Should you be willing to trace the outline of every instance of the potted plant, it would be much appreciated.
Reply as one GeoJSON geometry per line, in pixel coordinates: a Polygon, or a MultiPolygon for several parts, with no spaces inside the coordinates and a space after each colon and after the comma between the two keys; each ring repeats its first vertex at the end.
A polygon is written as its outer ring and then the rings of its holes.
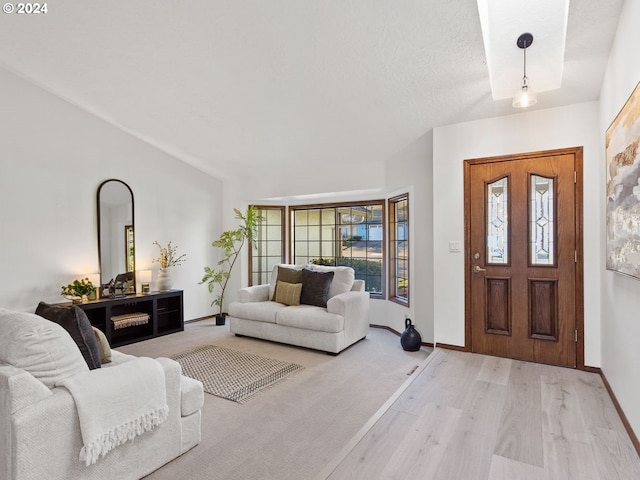
{"type": "Polygon", "coordinates": [[[205,273],[200,283],[206,283],[208,287],[209,293],[213,293],[216,288],[218,292],[211,304],[219,307],[219,311],[216,315],[216,325],[225,325],[225,314],[223,314],[223,306],[224,296],[231,273],[245,242],[252,244],[257,235],[257,227],[262,218],[259,214],[258,209],[254,206],[249,206],[245,214],[236,209],[234,209],[236,219],[240,220],[241,224],[237,229],[224,231],[217,240],[212,242],[212,246],[223,249],[224,253],[223,258],[217,263],[218,269],[208,267],[204,267],[205,273]]]}
{"type": "Polygon", "coordinates": [[[67,298],[72,300],[73,303],[87,303],[89,299],[95,299],[96,288],[89,279],[90,278],[86,277],[79,280],[75,279],[73,283],[61,287],[61,294],[67,298]]]}

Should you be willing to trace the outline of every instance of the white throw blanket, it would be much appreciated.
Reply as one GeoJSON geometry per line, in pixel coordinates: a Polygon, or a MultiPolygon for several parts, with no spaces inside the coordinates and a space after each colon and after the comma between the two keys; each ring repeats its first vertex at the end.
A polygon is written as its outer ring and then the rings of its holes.
{"type": "Polygon", "coordinates": [[[70,392],[74,399],[78,412],[82,437],[84,445],[80,452],[80,460],[90,465],[118,446],[145,432],[150,431],[165,421],[168,416],[164,371],[159,362],[149,358],[138,358],[121,364],[77,374],[64,380],[64,385],[70,392]]]}

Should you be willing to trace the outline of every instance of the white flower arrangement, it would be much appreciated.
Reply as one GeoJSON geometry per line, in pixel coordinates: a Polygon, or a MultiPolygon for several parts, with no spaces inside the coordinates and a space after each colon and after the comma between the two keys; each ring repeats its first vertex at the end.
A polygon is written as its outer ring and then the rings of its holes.
{"type": "Polygon", "coordinates": [[[186,260],[186,254],[183,254],[177,257],[177,247],[172,246],[171,240],[166,247],[164,247],[154,240],[154,244],[157,245],[160,250],[160,256],[152,261],[159,263],[161,268],[166,268],[178,265],[186,260]]]}

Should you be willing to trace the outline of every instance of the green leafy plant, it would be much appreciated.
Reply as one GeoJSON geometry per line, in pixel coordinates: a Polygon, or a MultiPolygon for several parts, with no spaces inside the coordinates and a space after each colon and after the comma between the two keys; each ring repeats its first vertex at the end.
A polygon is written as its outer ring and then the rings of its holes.
{"type": "Polygon", "coordinates": [[[96,288],[89,279],[90,278],[86,277],[85,278],[78,280],[77,279],[72,283],[66,286],[61,286],[61,295],[71,296],[76,297],[81,297],[84,295],[89,296],[93,294],[96,290],[96,288]]]}
{"type": "Polygon", "coordinates": [[[355,259],[344,257],[338,257],[334,258],[319,258],[311,259],[310,263],[318,265],[331,266],[348,266],[354,269],[356,279],[366,280],[366,291],[373,292],[381,292],[382,285],[381,283],[382,263],[378,261],[359,259],[355,259]]]}
{"type": "Polygon", "coordinates": [[[334,260],[333,259],[317,258],[311,260],[311,263],[316,265],[327,266],[335,266],[336,264],[334,260]]]}
{"type": "Polygon", "coordinates": [[[218,293],[215,297],[211,304],[219,307],[219,311],[218,315],[222,315],[224,296],[231,273],[240,253],[245,243],[253,244],[254,239],[257,237],[257,229],[258,225],[263,219],[260,215],[258,209],[254,206],[249,206],[245,214],[237,209],[234,209],[236,219],[240,220],[240,226],[236,229],[222,232],[219,238],[212,242],[212,246],[223,249],[224,253],[223,257],[217,264],[218,268],[204,267],[204,275],[200,283],[206,284],[210,293],[217,289],[218,293]]]}

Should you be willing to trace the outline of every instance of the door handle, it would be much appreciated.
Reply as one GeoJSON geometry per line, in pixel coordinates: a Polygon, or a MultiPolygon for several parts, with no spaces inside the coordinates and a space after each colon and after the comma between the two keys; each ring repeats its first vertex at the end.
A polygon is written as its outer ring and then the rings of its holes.
{"type": "Polygon", "coordinates": [[[477,265],[474,268],[474,273],[486,272],[486,269],[482,268],[477,265]]]}

